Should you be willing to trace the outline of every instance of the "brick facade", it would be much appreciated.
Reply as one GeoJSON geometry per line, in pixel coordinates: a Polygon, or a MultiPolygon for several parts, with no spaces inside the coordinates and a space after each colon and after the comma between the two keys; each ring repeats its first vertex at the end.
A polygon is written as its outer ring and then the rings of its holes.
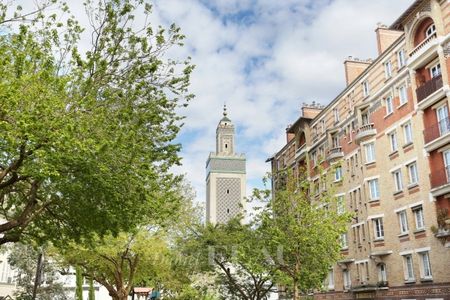
{"type": "Polygon", "coordinates": [[[291,169],[297,174],[300,166],[308,167],[308,179],[317,183],[317,201],[320,201],[320,190],[326,188],[319,181],[318,166],[333,174],[339,166],[343,175],[333,183],[337,197],[344,197],[347,210],[355,213],[343,243],[342,258],[330,271],[332,282],[324,285],[331,287],[327,293],[315,293],[315,299],[450,299],[450,114],[449,59],[448,48],[450,41],[450,1],[417,0],[389,27],[382,27],[383,35],[377,34],[378,48],[383,50],[375,60],[371,61],[352,58],[356,64],[345,63],[347,79],[355,77],[340,94],[324,108],[316,104],[303,107],[305,111],[316,110],[316,114],[304,114],[287,129],[287,144],[271,159],[274,191],[283,184],[282,170],[291,169]],[[371,62],[364,69],[352,70],[346,68],[371,62]]]}

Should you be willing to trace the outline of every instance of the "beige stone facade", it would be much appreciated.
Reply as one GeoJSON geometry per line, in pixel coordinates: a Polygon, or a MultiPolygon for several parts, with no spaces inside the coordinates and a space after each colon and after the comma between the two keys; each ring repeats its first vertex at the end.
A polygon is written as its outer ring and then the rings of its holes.
{"type": "Polygon", "coordinates": [[[325,188],[318,177],[318,168],[334,174],[336,195],[342,199],[346,209],[355,214],[346,235],[342,236],[342,259],[332,269],[324,286],[330,291],[314,295],[319,299],[450,299],[450,121],[449,117],[450,95],[449,79],[450,63],[450,2],[434,0],[415,1],[390,27],[380,25],[376,32],[379,56],[372,61],[349,58],[345,63],[347,87],[325,107],[314,105],[305,106],[303,115],[287,129],[287,144],[271,159],[274,191],[283,183],[281,170],[307,168],[309,178],[317,188],[312,192],[320,201],[320,192],[325,188]]]}

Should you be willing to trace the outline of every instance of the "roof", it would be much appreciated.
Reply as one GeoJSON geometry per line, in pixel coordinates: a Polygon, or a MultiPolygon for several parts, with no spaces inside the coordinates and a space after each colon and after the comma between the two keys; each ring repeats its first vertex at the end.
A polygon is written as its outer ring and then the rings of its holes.
{"type": "Polygon", "coordinates": [[[396,30],[402,30],[403,28],[403,23],[408,16],[425,0],[415,0],[410,6],[393,24],[389,27],[389,29],[396,30]]]}
{"type": "Polygon", "coordinates": [[[221,122],[231,122],[231,121],[228,117],[224,116],[220,121],[221,122]]]}

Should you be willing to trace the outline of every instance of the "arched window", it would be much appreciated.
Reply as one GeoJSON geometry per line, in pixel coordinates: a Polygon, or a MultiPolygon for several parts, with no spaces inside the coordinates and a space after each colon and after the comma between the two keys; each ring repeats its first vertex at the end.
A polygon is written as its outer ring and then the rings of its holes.
{"type": "Polygon", "coordinates": [[[429,25],[425,31],[425,37],[428,38],[434,34],[436,33],[436,28],[434,23],[430,25],[429,25]]]}
{"type": "Polygon", "coordinates": [[[378,273],[378,280],[380,283],[384,283],[387,282],[387,278],[386,265],[384,263],[380,263],[377,265],[378,273]]]}
{"type": "Polygon", "coordinates": [[[425,40],[435,35],[436,33],[436,27],[434,21],[429,16],[421,21],[419,25],[415,27],[415,30],[413,34],[414,47],[418,46],[420,44],[425,40]]]}

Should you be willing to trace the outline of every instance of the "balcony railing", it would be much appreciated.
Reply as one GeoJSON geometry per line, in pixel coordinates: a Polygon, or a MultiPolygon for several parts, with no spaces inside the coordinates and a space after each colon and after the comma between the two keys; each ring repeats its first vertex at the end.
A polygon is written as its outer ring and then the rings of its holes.
{"type": "Polygon", "coordinates": [[[359,128],[355,137],[356,144],[357,143],[358,143],[363,139],[370,137],[376,134],[376,130],[373,123],[367,123],[369,124],[365,124],[360,127],[359,128]]]}
{"type": "Polygon", "coordinates": [[[375,129],[374,128],[374,124],[372,123],[368,123],[370,124],[365,124],[360,127],[358,131],[358,132],[362,132],[366,131],[375,129]]]}
{"type": "Polygon", "coordinates": [[[422,49],[434,39],[437,37],[436,33],[433,34],[424,40],[411,51],[409,55],[410,57],[417,53],[420,49],[422,49]]]}
{"type": "Polygon", "coordinates": [[[338,146],[333,148],[332,148],[328,151],[327,158],[329,161],[340,158],[344,156],[342,149],[342,147],[338,146]]]}
{"type": "Polygon", "coordinates": [[[434,77],[421,86],[416,89],[417,101],[420,102],[439,89],[443,87],[442,75],[439,75],[434,77]]]}
{"type": "Polygon", "coordinates": [[[426,144],[431,142],[436,139],[450,132],[450,118],[448,117],[430,126],[424,130],[424,136],[425,142],[426,144]]]}
{"type": "Polygon", "coordinates": [[[450,166],[448,166],[436,171],[432,171],[430,175],[430,180],[431,186],[432,188],[436,188],[450,183],[450,166]]]}

